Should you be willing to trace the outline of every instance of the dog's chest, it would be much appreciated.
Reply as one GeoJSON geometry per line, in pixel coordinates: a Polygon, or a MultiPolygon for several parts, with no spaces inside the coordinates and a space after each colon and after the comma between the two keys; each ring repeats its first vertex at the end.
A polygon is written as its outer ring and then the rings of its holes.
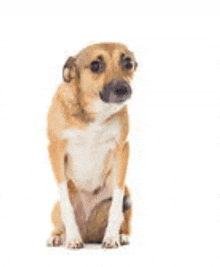
{"type": "Polygon", "coordinates": [[[79,130],[72,128],[68,129],[64,134],[68,142],[67,147],[67,152],[70,156],[71,163],[71,167],[73,176],[72,178],[78,187],[85,190],[89,191],[93,191],[103,185],[103,181],[102,177],[105,159],[110,151],[115,149],[115,143],[119,140],[120,132],[120,127],[119,123],[116,119],[115,121],[107,124],[92,123],[86,130],[79,130]]]}

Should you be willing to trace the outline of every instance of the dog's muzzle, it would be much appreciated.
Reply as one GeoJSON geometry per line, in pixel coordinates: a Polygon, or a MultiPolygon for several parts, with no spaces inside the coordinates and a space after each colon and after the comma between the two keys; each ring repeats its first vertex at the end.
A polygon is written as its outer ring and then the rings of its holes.
{"type": "Polygon", "coordinates": [[[131,95],[132,91],[130,86],[127,82],[119,80],[115,80],[111,82],[104,87],[103,91],[100,92],[100,98],[106,103],[121,103],[125,101],[131,97],[131,95]]]}

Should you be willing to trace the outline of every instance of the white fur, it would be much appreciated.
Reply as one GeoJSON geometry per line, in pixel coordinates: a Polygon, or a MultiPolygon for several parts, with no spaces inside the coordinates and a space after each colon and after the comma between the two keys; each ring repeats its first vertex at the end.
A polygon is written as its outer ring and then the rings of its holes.
{"type": "Polygon", "coordinates": [[[124,191],[121,189],[117,188],[117,185],[114,189],[113,194],[113,198],[111,207],[109,213],[108,225],[107,227],[105,236],[108,237],[118,237],[119,232],[120,228],[123,218],[123,214],[122,210],[123,200],[124,191]]]}
{"type": "Polygon", "coordinates": [[[95,122],[90,124],[85,130],[78,130],[74,128],[70,128],[61,134],[68,140],[67,149],[68,154],[72,157],[72,165],[73,177],[74,181],[79,188],[92,192],[100,186],[102,186],[103,180],[102,174],[104,165],[105,158],[110,150],[114,150],[116,143],[119,139],[121,128],[118,119],[110,123],[107,122],[103,123],[104,119],[105,120],[113,114],[119,109],[119,105],[115,106],[110,106],[104,103],[104,105],[99,101],[94,104],[94,109],[97,113],[97,117],[95,122]]]}
{"type": "Polygon", "coordinates": [[[129,235],[121,234],[120,237],[120,243],[123,245],[125,245],[130,243],[130,239],[129,235]]]}
{"type": "Polygon", "coordinates": [[[97,113],[96,121],[98,122],[102,122],[121,109],[126,105],[126,101],[120,104],[116,103],[106,103],[100,100],[97,100],[93,102],[93,108],[94,112],[98,112],[97,113]]]}
{"type": "MultiPolygon", "coordinates": [[[[96,118],[95,122],[90,124],[85,130],[78,130],[74,128],[70,128],[62,133],[63,138],[67,138],[67,153],[71,156],[72,162],[73,179],[78,188],[79,188],[92,192],[99,187],[103,185],[102,172],[103,174],[104,162],[109,151],[114,150],[116,144],[119,140],[121,130],[121,126],[118,120],[116,119],[110,122],[105,122],[105,120],[118,111],[126,104],[124,103],[119,105],[117,104],[108,104],[104,103],[100,100],[93,102],[93,108],[96,113],[96,118]]],[[[122,208],[123,200],[123,191],[117,187],[116,178],[116,162],[114,158],[113,175],[113,182],[114,184],[112,204],[110,209],[108,223],[104,239],[108,243],[112,244],[116,243],[119,244],[119,231],[123,218],[122,208]]],[[[78,229],[75,226],[75,218],[68,214],[73,214],[65,195],[63,202],[63,208],[64,217],[66,218],[64,222],[71,235],[73,235],[77,232],[72,233],[70,228],[78,229]]]]}
{"type": "Polygon", "coordinates": [[[108,222],[103,242],[109,244],[115,244],[115,243],[119,244],[119,232],[121,224],[123,220],[123,213],[122,209],[123,201],[124,190],[118,188],[116,178],[116,161],[114,160],[113,172],[114,186],[112,204],[110,208],[108,222]]]}
{"type": "Polygon", "coordinates": [[[80,233],[79,235],[78,227],[76,222],[74,213],[69,198],[67,186],[67,182],[65,180],[63,183],[59,184],[60,205],[61,209],[61,216],[65,226],[66,230],[66,243],[68,244],[72,242],[80,242],[81,240],[80,233]]]}

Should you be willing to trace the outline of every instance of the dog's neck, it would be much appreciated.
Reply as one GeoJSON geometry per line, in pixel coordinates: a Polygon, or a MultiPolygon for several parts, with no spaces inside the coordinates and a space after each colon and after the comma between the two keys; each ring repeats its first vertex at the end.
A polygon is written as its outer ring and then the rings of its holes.
{"type": "Polygon", "coordinates": [[[121,104],[109,103],[104,103],[99,97],[95,97],[82,92],[74,81],[68,84],[63,82],[59,87],[57,96],[62,107],[64,114],[65,112],[66,117],[70,119],[74,117],[75,118],[84,124],[95,123],[100,123],[104,122],[108,120],[115,114],[125,106],[125,103],[121,104]]]}
{"type": "Polygon", "coordinates": [[[125,106],[125,103],[121,104],[109,103],[105,103],[100,99],[96,99],[98,100],[93,101],[92,108],[96,115],[95,116],[95,120],[97,123],[101,123],[109,120],[113,116],[120,110],[125,106]]]}
{"type": "Polygon", "coordinates": [[[94,114],[91,114],[86,111],[82,106],[80,110],[80,111],[76,113],[74,113],[71,115],[83,122],[87,124],[88,123],[94,122],[95,121],[94,114]]]}
{"type": "Polygon", "coordinates": [[[92,112],[89,107],[88,109],[86,106],[80,105],[81,107],[80,111],[76,114],[73,114],[73,116],[77,117],[77,118],[86,123],[95,123],[100,124],[105,122],[109,120],[113,116],[126,105],[111,104],[107,104],[102,102],[102,100],[98,99],[99,100],[94,100],[92,104],[92,112]]]}

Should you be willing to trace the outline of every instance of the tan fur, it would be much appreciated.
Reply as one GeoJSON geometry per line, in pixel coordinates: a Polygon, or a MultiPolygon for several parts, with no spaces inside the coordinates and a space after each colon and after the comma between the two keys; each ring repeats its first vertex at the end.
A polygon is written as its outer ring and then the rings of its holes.
{"type": "MultiPolygon", "coordinates": [[[[111,201],[105,201],[96,206],[96,207],[92,212],[87,223],[86,228],[81,231],[85,243],[99,243],[102,241],[107,224],[108,218],[108,214],[111,203],[111,201]]],[[[60,236],[65,233],[65,229],[61,217],[60,206],[59,202],[56,202],[52,211],[52,222],[55,228],[51,234],[53,236],[60,236]]],[[[124,219],[121,226],[120,234],[130,235],[131,231],[131,225],[132,207],[124,213],[124,219]]],[[[130,196],[129,189],[125,185],[125,195],[130,196]]],[[[70,192],[71,197],[71,202],[74,203],[74,191],[70,192]]],[[[69,183],[68,186],[69,188],[69,183]]]]}
{"type": "MultiPolygon", "coordinates": [[[[50,160],[55,178],[58,184],[71,177],[71,164],[69,170],[65,165],[65,161],[69,160],[66,154],[66,148],[67,142],[63,139],[62,132],[71,127],[81,130],[85,130],[91,122],[96,121],[96,113],[93,109],[93,102],[99,98],[98,92],[113,79],[122,79],[130,83],[133,76],[133,71],[129,72],[124,72],[120,66],[119,59],[121,52],[134,59],[133,55],[123,44],[109,43],[105,44],[96,44],[88,47],[80,52],[76,57],[69,59],[64,67],[64,79],[68,82],[62,82],[59,87],[52,101],[48,114],[48,137],[50,142],[48,148],[50,160]],[[96,59],[100,55],[104,57],[107,62],[107,70],[99,75],[92,73],[89,68],[90,62],[96,59]]],[[[126,141],[129,127],[127,105],[105,121],[110,124],[117,118],[121,127],[120,137],[115,149],[115,153],[117,161],[117,184],[119,188],[125,188],[125,194],[129,195],[129,191],[125,185],[125,179],[129,153],[129,143],[126,141]]],[[[103,202],[94,209],[89,218],[89,222],[84,230],[80,229],[84,242],[101,242],[106,226],[110,202],[103,202]]],[[[55,229],[52,233],[52,236],[59,236],[65,233],[65,229],[62,223],[59,204],[57,201],[52,212],[52,219],[55,229]]],[[[106,181],[111,176],[112,170],[113,153],[109,153],[105,161],[103,172],[106,181]]],[[[130,230],[131,208],[124,215],[124,220],[121,227],[120,234],[130,234],[130,230]]],[[[71,179],[68,183],[70,201],[73,203],[78,190],[71,179]]]]}

